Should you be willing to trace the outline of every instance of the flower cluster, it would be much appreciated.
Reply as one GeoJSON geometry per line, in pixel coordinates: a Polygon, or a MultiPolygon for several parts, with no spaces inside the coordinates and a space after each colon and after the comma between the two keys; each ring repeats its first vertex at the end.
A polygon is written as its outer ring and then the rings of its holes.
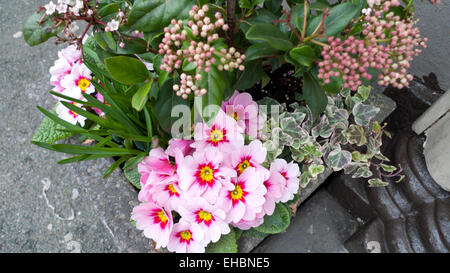
{"type": "Polygon", "coordinates": [[[422,51],[416,47],[425,47],[426,38],[421,39],[419,29],[414,26],[415,22],[408,18],[403,19],[399,16],[394,15],[390,8],[401,5],[398,0],[390,0],[388,1],[371,1],[368,9],[363,10],[365,23],[363,32],[365,39],[361,40],[351,36],[344,40],[333,37],[328,38],[330,45],[323,48],[322,55],[324,60],[319,63],[319,72],[318,77],[324,80],[325,83],[329,83],[332,77],[339,77],[341,74],[344,81],[344,88],[349,88],[355,91],[362,83],[362,79],[372,80],[372,76],[367,69],[371,68],[376,69],[381,72],[378,77],[378,84],[384,86],[391,84],[395,87],[400,89],[408,85],[408,82],[412,80],[413,76],[407,72],[413,57],[418,55],[422,51]]]}
{"type": "MultiPolygon", "coordinates": [[[[195,125],[194,140],[171,139],[166,150],[159,148],[152,149],[149,154],[138,166],[138,170],[141,175],[141,190],[138,197],[142,203],[133,209],[132,219],[136,222],[136,227],[144,231],[144,235],[156,242],[156,248],[164,247],[173,252],[204,252],[207,244],[217,242],[222,235],[230,232],[230,225],[245,230],[263,223],[265,215],[273,214],[276,202],[286,202],[293,199],[298,190],[300,173],[298,164],[287,162],[283,159],[277,159],[267,168],[261,166],[266,159],[266,150],[260,140],[253,140],[248,145],[244,144],[244,130],[235,119],[220,110],[211,126],[201,122],[195,125]]],[[[230,105],[234,106],[239,95],[235,95],[230,105]]],[[[251,124],[259,121],[250,121],[251,124]]]]}
{"type": "Polygon", "coordinates": [[[230,71],[234,69],[245,70],[243,63],[246,57],[231,46],[228,50],[225,45],[219,42],[220,38],[217,32],[220,30],[226,31],[229,27],[225,22],[220,12],[216,12],[213,17],[209,15],[210,11],[208,5],[204,5],[200,8],[195,4],[189,14],[191,18],[186,24],[181,20],[172,20],[170,25],[164,28],[164,37],[159,45],[158,53],[163,56],[163,61],[159,68],[170,73],[182,68],[185,71],[194,71],[192,75],[182,74],[181,85],[174,85],[173,88],[177,95],[187,99],[188,95],[192,93],[196,95],[203,95],[208,91],[199,84],[202,77],[201,72],[209,73],[212,65],[216,65],[219,70],[223,70],[230,71]]]}
{"type": "MultiPolygon", "coordinates": [[[[53,91],[60,93],[63,95],[80,100],[84,100],[83,93],[90,94],[95,93],[95,88],[91,82],[92,76],[91,72],[81,61],[81,52],[75,45],[71,45],[66,48],[58,52],[58,58],[50,69],[51,78],[50,80],[52,85],[54,86],[53,91]]],[[[72,111],[59,102],[57,105],[56,111],[59,117],[68,122],[74,124],[78,123],[83,126],[86,118],[72,111]]],[[[80,107],[79,103],[71,102],[74,105],[80,107]]],[[[67,100],[54,96],[61,101],[65,101],[67,100]]]]}

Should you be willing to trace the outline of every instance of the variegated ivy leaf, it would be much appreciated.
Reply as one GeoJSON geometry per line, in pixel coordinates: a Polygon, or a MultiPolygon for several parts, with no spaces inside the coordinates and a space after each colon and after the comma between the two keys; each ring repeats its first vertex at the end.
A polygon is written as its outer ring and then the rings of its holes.
{"type": "Polygon", "coordinates": [[[338,149],[336,149],[329,153],[328,157],[327,158],[327,162],[328,166],[332,168],[335,171],[339,171],[352,162],[352,155],[349,151],[338,149]]]}
{"type": "Polygon", "coordinates": [[[349,115],[348,111],[345,109],[341,109],[335,106],[331,107],[332,111],[328,116],[328,118],[330,126],[334,126],[338,124],[339,123],[341,123],[345,125],[345,127],[348,127],[348,123],[349,115]]]}
{"type": "Polygon", "coordinates": [[[354,116],[356,124],[366,127],[369,126],[371,121],[373,120],[380,110],[380,108],[370,105],[363,104],[361,103],[356,103],[354,107],[353,108],[352,112],[354,116]]]}
{"type": "Polygon", "coordinates": [[[378,137],[369,137],[367,142],[367,146],[368,154],[371,156],[369,157],[375,156],[375,155],[380,153],[380,149],[382,145],[382,139],[378,137]]]}
{"type": "Polygon", "coordinates": [[[298,162],[302,162],[304,161],[306,156],[308,155],[307,152],[306,152],[301,149],[294,149],[293,147],[289,147],[291,152],[291,156],[294,161],[298,162]]]}
{"type": "Polygon", "coordinates": [[[344,167],[344,173],[347,174],[351,174],[357,170],[358,168],[362,166],[360,163],[351,162],[351,163],[344,167]]]}
{"type": "Polygon", "coordinates": [[[373,178],[368,180],[369,186],[370,187],[383,187],[389,185],[389,183],[385,182],[378,178],[373,178]]]}
{"type": "Polygon", "coordinates": [[[385,171],[389,173],[391,173],[395,171],[396,170],[398,169],[394,166],[385,164],[380,164],[380,167],[385,171]]]}
{"type": "Polygon", "coordinates": [[[353,97],[353,101],[356,103],[360,102],[361,103],[367,100],[370,94],[371,88],[371,86],[360,86],[357,91],[356,93],[353,97]]]}
{"type": "Polygon", "coordinates": [[[346,132],[346,136],[350,144],[356,144],[357,146],[361,146],[367,143],[367,137],[366,139],[364,128],[361,126],[359,126],[352,123],[346,132]]]}
{"type": "Polygon", "coordinates": [[[300,180],[300,187],[302,188],[306,188],[309,183],[312,179],[313,178],[309,172],[305,172],[303,173],[302,173],[299,180],[300,180]]]}
{"type": "Polygon", "coordinates": [[[301,137],[298,123],[296,121],[293,117],[287,117],[280,120],[280,122],[281,130],[282,128],[283,132],[283,133],[288,135],[292,137],[293,138],[299,138],[301,137]]]}
{"type": "Polygon", "coordinates": [[[283,113],[285,117],[290,117],[294,118],[297,125],[300,126],[303,121],[305,120],[306,114],[307,113],[296,111],[294,112],[285,112],[283,113]]]}
{"type": "Polygon", "coordinates": [[[406,175],[401,175],[398,180],[394,181],[397,183],[398,183],[404,180],[405,176],[406,175]]]}
{"type": "Polygon", "coordinates": [[[312,164],[308,167],[308,170],[310,174],[313,178],[315,178],[320,174],[324,172],[325,168],[325,166],[324,165],[312,164]]]}
{"type": "Polygon", "coordinates": [[[382,154],[380,151],[379,153],[375,154],[375,157],[380,160],[390,162],[390,159],[382,154]]]}
{"type": "Polygon", "coordinates": [[[372,176],[373,174],[368,167],[364,166],[357,169],[356,171],[352,176],[352,178],[359,178],[363,177],[364,178],[368,178],[372,176]]]}
{"type": "Polygon", "coordinates": [[[266,148],[267,151],[266,158],[265,162],[272,162],[281,154],[283,150],[283,146],[276,145],[273,141],[270,140],[263,143],[263,147],[266,148]]]}
{"type": "Polygon", "coordinates": [[[351,90],[347,88],[345,89],[343,89],[340,93],[340,95],[344,97],[348,97],[351,96],[351,90]]]}
{"type": "Polygon", "coordinates": [[[322,155],[321,148],[319,144],[315,144],[311,142],[309,142],[302,146],[300,149],[304,151],[309,155],[312,157],[322,157],[322,155]]]}
{"type": "Polygon", "coordinates": [[[320,136],[320,137],[325,138],[329,138],[333,132],[333,128],[330,125],[328,119],[326,115],[323,115],[321,119],[319,124],[314,127],[311,132],[313,137],[316,138],[320,136]]]}

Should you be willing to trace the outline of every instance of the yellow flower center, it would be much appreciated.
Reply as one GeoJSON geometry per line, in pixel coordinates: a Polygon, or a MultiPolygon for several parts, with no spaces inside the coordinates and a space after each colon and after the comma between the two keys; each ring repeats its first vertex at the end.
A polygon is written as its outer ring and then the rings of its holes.
{"type": "Polygon", "coordinates": [[[168,219],[165,213],[163,212],[165,211],[160,210],[162,211],[159,211],[157,215],[160,221],[160,222],[164,223],[168,221],[168,219]]]}
{"type": "Polygon", "coordinates": [[[179,235],[181,239],[182,240],[186,241],[190,241],[192,237],[192,235],[190,231],[188,230],[186,230],[181,232],[180,231],[179,235]]]}
{"type": "Polygon", "coordinates": [[[202,210],[198,212],[198,215],[199,219],[204,221],[207,222],[211,221],[212,217],[211,213],[210,213],[206,211],[202,210]]]}
{"type": "Polygon", "coordinates": [[[237,201],[242,199],[243,197],[243,191],[240,185],[236,185],[235,189],[231,192],[231,197],[233,201],[237,201]]]}
{"type": "Polygon", "coordinates": [[[234,112],[233,118],[237,121],[238,121],[238,116],[236,112],[234,112]]]}
{"type": "Polygon", "coordinates": [[[210,134],[211,141],[215,144],[216,144],[224,139],[223,131],[222,130],[214,129],[215,130],[211,131],[211,136],[210,134]]]}
{"type": "Polygon", "coordinates": [[[169,189],[170,195],[174,195],[178,194],[178,193],[174,186],[172,185],[174,184],[169,184],[167,187],[168,191],[169,189]]]}
{"type": "Polygon", "coordinates": [[[251,163],[246,159],[244,160],[239,164],[238,163],[237,169],[239,174],[243,173],[245,170],[247,168],[251,166],[251,163]]]}
{"type": "Polygon", "coordinates": [[[85,78],[81,78],[77,83],[77,85],[83,92],[88,88],[90,84],[89,80],[85,78]]]}
{"type": "Polygon", "coordinates": [[[210,182],[214,179],[214,175],[213,170],[208,166],[206,166],[202,168],[200,172],[200,179],[205,182],[210,182]]]}

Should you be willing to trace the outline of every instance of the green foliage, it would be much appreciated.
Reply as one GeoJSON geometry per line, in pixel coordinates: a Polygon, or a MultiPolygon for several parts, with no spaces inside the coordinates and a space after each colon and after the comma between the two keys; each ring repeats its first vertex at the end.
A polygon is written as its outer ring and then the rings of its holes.
{"type": "MultiPolygon", "coordinates": [[[[48,117],[44,117],[39,127],[36,131],[32,139],[32,141],[41,142],[49,144],[53,144],[54,143],[58,140],[64,139],[73,135],[73,133],[65,131],[62,131],[66,128],[65,127],[57,123],[48,117]]],[[[53,109],[53,114],[56,114],[54,110],[53,109]]]]}
{"type": "Polygon", "coordinates": [[[59,25],[61,26],[55,28],[55,24],[50,17],[46,17],[40,22],[44,12],[35,13],[29,17],[25,24],[23,28],[23,32],[24,38],[28,45],[33,46],[40,44],[46,41],[50,38],[56,35],[63,29],[64,25],[59,25]]]}
{"type": "Polygon", "coordinates": [[[184,19],[188,17],[188,13],[196,1],[192,0],[136,0],[128,18],[128,25],[133,29],[148,32],[157,31],[162,29],[168,25],[173,18],[180,19],[184,19]]]}
{"type": "Polygon", "coordinates": [[[290,214],[289,210],[285,205],[281,203],[277,203],[274,211],[272,215],[264,215],[264,222],[259,226],[254,229],[258,231],[267,234],[274,234],[282,232],[286,230],[290,223],[290,214]]]}
{"type": "Polygon", "coordinates": [[[116,57],[112,57],[105,59],[105,64],[108,71],[112,76],[116,80],[121,83],[132,85],[133,84],[141,83],[149,79],[150,75],[146,67],[142,62],[135,58],[123,56],[118,56],[116,57]]]}
{"type": "Polygon", "coordinates": [[[237,240],[236,233],[232,227],[230,233],[221,236],[218,242],[208,244],[208,245],[205,252],[208,253],[237,253],[238,249],[238,247],[236,241],[237,240]]]}
{"type": "Polygon", "coordinates": [[[251,27],[246,34],[246,38],[251,41],[262,41],[266,42],[275,49],[283,51],[288,51],[294,47],[288,36],[279,29],[275,25],[267,23],[257,23],[251,27]]]}
{"type": "MultiPolygon", "coordinates": [[[[132,185],[138,189],[141,189],[140,179],[141,177],[140,173],[138,171],[137,165],[133,165],[135,166],[131,168],[124,168],[124,174],[127,179],[132,185]]],[[[127,164],[132,163],[132,161],[136,158],[131,158],[125,163],[127,164]]]]}

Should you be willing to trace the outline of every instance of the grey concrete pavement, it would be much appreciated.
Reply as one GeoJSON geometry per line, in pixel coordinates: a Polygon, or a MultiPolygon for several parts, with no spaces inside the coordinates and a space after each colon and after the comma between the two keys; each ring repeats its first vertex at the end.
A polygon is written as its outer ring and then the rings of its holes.
{"type": "Polygon", "coordinates": [[[35,47],[26,45],[20,32],[25,21],[39,5],[44,5],[47,1],[14,1],[0,0],[0,116],[0,151],[1,155],[0,170],[0,252],[150,252],[150,243],[134,228],[128,223],[132,208],[137,202],[137,194],[118,169],[107,179],[102,179],[101,175],[111,163],[107,159],[68,165],[57,165],[57,161],[63,159],[65,155],[44,150],[29,143],[43,116],[36,108],[36,104],[50,110],[56,102],[48,92],[51,88],[49,70],[57,56],[57,48],[52,41],[35,47]]]}

